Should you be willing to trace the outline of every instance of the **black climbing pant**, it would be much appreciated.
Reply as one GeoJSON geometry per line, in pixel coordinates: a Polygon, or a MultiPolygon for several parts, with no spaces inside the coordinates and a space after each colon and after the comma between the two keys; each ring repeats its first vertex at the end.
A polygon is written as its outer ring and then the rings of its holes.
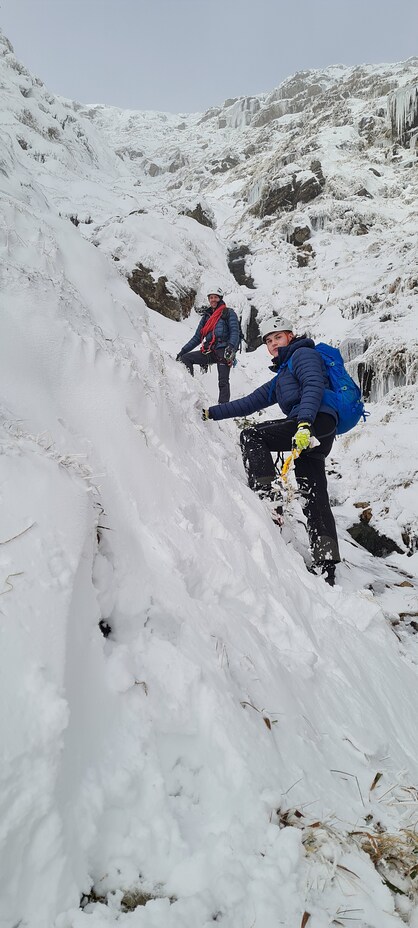
{"type": "MultiPolygon", "coordinates": [[[[295,475],[300,492],[303,511],[306,516],[309,539],[314,563],[322,564],[328,560],[338,564],[340,557],[335,522],[330,506],[325,468],[325,460],[331,449],[335,436],[336,425],[333,416],[320,412],[313,423],[312,432],[320,443],[314,449],[302,452],[295,462],[295,475]]],[[[264,422],[245,429],[241,433],[240,439],[244,465],[247,473],[249,486],[256,490],[271,483],[276,475],[271,452],[290,452],[292,445],[292,439],[297,427],[297,419],[285,419],[264,422]]]]}
{"type": "Polygon", "coordinates": [[[218,369],[218,386],[219,390],[218,403],[225,403],[230,401],[230,385],[229,381],[231,368],[224,359],[224,349],[204,353],[200,351],[193,351],[185,353],[181,356],[181,360],[186,366],[193,377],[193,365],[196,364],[203,368],[208,368],[211,364],[216,364],[218,369]]]}

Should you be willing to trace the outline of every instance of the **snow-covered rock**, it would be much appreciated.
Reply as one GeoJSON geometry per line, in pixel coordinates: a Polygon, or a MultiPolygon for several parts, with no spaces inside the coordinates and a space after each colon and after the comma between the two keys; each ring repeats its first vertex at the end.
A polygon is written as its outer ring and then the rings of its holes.
{"type": "MultiPolygon", "coordinates": [[[[417,62],[302,72],[268,94],[231,101],[204,114],[131,113],[104,106],[87,107],[55,97],[18,62],[7,39],[0,34],[1,113],[0,313],[0,548],[1,714],[0,921],[4,928],[83,928],[112,925],[169,928],[258,925],[320,928],[359,912],[359,923],[375,928],[418,923],[413,879],[405,873],[406,839],[412,860],[418,775],[415,697],[418,692],[416,630],[418,503],[416,491],[417,343],[416,163],[414,150],[393,144],[387,101],[400,92],[398,112],[410,113],[417,62]],[[129,287],[128,277],[139,262],[175,296],[183,289],[196,291],[196,309],[205,300],[207,277],[217,276],[244,321],[276,311],[289,316],[298,330],[344,345],[347,362],[368,386],[370,420],[337,442],[328,469],[344,559],[334,591],[306,571],[307,543],[297,500],[289,500],[283,533],[272,523],[268,509],[246,486],[234,423],[202,423],[199,410],[214,399],[215,373],[192,379],[173,359],[198,322],[197,312],[177,323],[151,311],[129,287]],[[317,178],[318,195],[284,214],[255,215],[253,205],[275,176],[317,178]],[[394,539],[402,553],[380,561],[353,545],[346,529],[366,510],[374,528],[394,539]],[[253,285],[239,285],[227,266],[235,243],[247,243],[245,271],[253,285]],[[309,230],[313,257],[300,267],[292,236],[297,228],[309,230]],[[213,229],[184,214],[199,201],[214,215],[213,229]],[[377,853],[384,833],[392,847],[391,866],[377,853]]],[[[263,348],[241,356],[231,380],[235,397],[268,378],[263,348]]]]}

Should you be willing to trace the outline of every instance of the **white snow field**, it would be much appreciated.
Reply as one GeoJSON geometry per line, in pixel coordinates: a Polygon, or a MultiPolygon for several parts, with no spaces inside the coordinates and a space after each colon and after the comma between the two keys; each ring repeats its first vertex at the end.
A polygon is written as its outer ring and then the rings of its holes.
{"type": "MultiPolygon", "coordinates": [[[[17,61],[6,38],[0,34],[1,103],[0,118],[0,506],[0,697],[0,928],[241,928],[418,927],[416,875],[418,795],[417,662],[416,632],[418,553],[403,540],[407,527],[413,539],[418,523],[416,479],[417,395],[413,368],[416,339],[416,289],[406,285],[416,272],[416,160],[408,149],[389,164],[373,203],[377,219],[368,239],[324,228],[315,233],[316,267],[298,268],[280,227],[264,227],[239,204],[242,187],[251,181],[243,163],[226,174],[206,176],[207,148],[201,153],[202,191],[219,224],[214,231],[179,213],[199,192],[196,126],[216,152],[212,118],[128,114],[145,157],[158,161],[163,126],[177,148],[184,132],[184,185],[168,190],[170,171],[153,176],[115,154],[108,131],[122,137],[120,112],[95,107],[95,118],[79,105],[57,99],[17,61]],[[330,463],[330,490],[344,554],[334,589],[307,571],[308,545],[297,497],[288,501],[283,532],[272,522],[268,508],[246,487],[235,422],[202,422],[199,411],[216,400],[216,373],[191,379],[174,358],[197,324],[197,313],[178,323],[149,310],[125,279],[137,260],[151,262],[157,276],[166,274],[174,294],[186,283],[204,301],[206,275],[221,277],[229,301],[247,319],[251,291],[237,284],[227,268],[226,249],[237,233],[253,244],[254,299],[261,315],[279,308],[315,336],[351,341],[360,332],[370,356],[386,358],[394,346],[411,353],[405,384],[386,371],[370,401],[368,422],[337,442],[330,463]],[[379,559],[353,543],[346,529],[358,519],[358,502],[370,503],[376,528],[396,541],[402,553],[379,559]],[[379,289],[389,318],[383,325],[375,308],[357,318],[341,311],[379,289]]],[[[233,397],[246,393],[268,377],[265,349],[242,354],[232,376],[233,397]]],[[[241,114],[259,110],[237,102],[220,137],[241,152],[258,131],[241,114]]],[[[411,82],[415,64],[374,69],[390,85],[411,82]]],[[[338,68],[318,74],[331,93],[342,77],[338,68]]],[[[324,169],[349,150],[331,146],[331,124],[324,169]]],[[[355,148],[352,165],[344,163],[342,175],[365,169],[355,148]]],[[[341,200],[330,195],[326,208],[335,223],[341,200]]],[[[285,111],[272,128],[286,132],[290,116],[285,111]]]]}

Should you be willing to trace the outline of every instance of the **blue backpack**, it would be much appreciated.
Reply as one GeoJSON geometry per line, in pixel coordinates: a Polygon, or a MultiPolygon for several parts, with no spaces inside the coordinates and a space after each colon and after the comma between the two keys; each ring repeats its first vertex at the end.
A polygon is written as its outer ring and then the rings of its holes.
{"type": "MultiPolygon", "coordinates": [[[[315,345],[315,351],[319,352],[324,363],[326,372],[330,385],[330,389],[324,388],[323,401],[337,413],[338,419],[336,434],[340,436],[354,428],[361,418],[365,419],[370,414],[365,411],[360,389],[345,368],[341,353],[338,348],[334,348],[321,341],[319,345],[315,345]]],[[[280,366],[276,375],[271,382],[269,393],[269,402],[272,398],[275,383],[282,368],[287,366],[292,372],[292,357],[280,366]]]]}
{"type": "MultiPolygon", "coordinates": [[[[366,414],[360,389],[346,370],[342,356],[339,350],[325,343],[319,343],[315,347],[323,359],[330,384],[330,389],[324,389],[323,401],[337,412],[338,420],[336,434],[342,434],[352,429],[363,416],[365,422],[366,414]]],[[[287,366],[292,370],[290,358],[287,366]]]]}
{"type": "Polygon", "coordinates": [[[346,370],[342,356],[339,350],[325,343],[319,343],[315,347],[323,359],[330,384],[330,389],[324,389],[324,401],[337,412],[338,420],[336,434],[342,434],[352,429],[361,419],[366,420],[366,414],[359,387],[346,370]]]}

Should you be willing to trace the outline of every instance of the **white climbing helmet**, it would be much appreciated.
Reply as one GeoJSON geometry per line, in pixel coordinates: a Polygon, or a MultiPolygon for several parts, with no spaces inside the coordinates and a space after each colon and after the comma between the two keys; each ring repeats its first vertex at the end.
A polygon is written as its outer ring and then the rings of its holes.
{"type": "Polygon", "coordinates": [[[213,294],[217,296],[222,297],[223,295],[223,288],[217,283],[209,282],[209,284],[207,288],[207,295],[209,298],[209,295],[213,294]]]}
{"type": "Polygon", "coordinates": [[[265,342],[266,338],[269,334],[283,332],[289,332],[293,333],[293,324],[287,319],[274,316],[263,321],[260,325],[260,332],[263,342],[265,342]]]}

